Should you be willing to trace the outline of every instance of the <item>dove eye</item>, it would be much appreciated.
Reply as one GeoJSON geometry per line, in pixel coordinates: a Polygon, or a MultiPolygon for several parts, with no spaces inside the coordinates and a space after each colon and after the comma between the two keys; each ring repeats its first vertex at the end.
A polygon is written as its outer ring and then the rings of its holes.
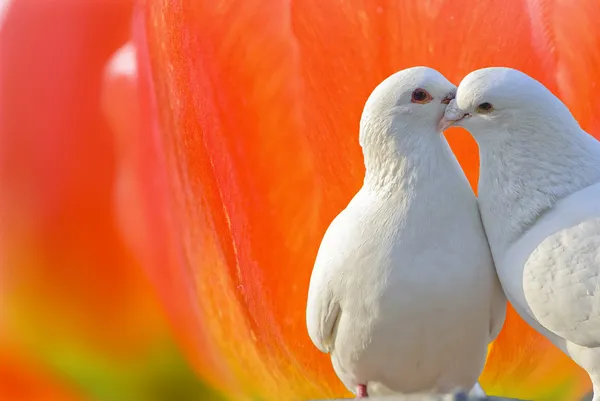
{"type": "Polygon", "coordinates": [[[477,108],[476,111],[481,114],[485,114],[491,112],[493,109],[493,105],[487,102],[483,102],[485,103],[481,103],[477,108]]]}
{"type": "Polygon", "coordinates": [[[433,98],[426,90],[419,88],[415,90],[414,90],[412,94],[411,102],[413,103],[424,104],[429,103],[433,98]]]}

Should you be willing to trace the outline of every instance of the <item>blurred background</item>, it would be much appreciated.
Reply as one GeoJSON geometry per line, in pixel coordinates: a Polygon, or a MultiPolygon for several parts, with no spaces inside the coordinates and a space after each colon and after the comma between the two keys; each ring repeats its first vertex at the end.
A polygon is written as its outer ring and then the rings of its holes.
{"type": "Polygon", "coordinates": [[[155,290],[119,231],[115,203],[120,188],[115,131],[101,104],[105,68],[111,57],[130,37],[133,2],[122,1],[50,0],[1,1],[0,12],[0,399],[16,401],[52,400],[99,400],[148,401],[217,399],[197,377],[178,348],[155,290]]]}
{"type": "MultiPolygon", "coordinates": [[[[600,77],[600,29],[594,18],[600,11],[598,0],[565,1],[359,0],[0,0],[0,400],[22,401],[298,400],[350,396],[332,372],[329,359],[313,347],[305,331],[306,291],[314,257],[325,228],[360,186],[364,170],[356,133],[363,103],[376,84],[395,71],[415,65],[431,65],[456,83],[470,70],[494,64],[518,68],[543,82],[569,105],[584,128],[598,138],[600,121],[593,83],[600,77]]],[[[587,374],[527,326],[510,308],[505,328],[491,351],[482,382],[489,393],[539,401],[576,401],[591,390],[587,374]]],[[[448,139],[474,188],[477,180],[477,147],[465,132],[456,132],[448,139]]]]}

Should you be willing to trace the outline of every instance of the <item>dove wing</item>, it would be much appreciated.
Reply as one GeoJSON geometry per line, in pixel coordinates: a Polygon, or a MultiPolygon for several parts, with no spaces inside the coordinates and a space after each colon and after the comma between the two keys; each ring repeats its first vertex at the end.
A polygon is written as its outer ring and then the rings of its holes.
{"type": "Polygon", "coordinates": [[[315,346],[324,353],[330,353],[334,344],[337,325],[342,314],[341,305],[343,291],[340,277],[344,275],[341,269],[345,269],[355,255],[354,241],[352,240],[356,225],[360,218],[353,214],[349,207],[335,218],[325,233],[317,255],[310,282],[306,314],[308,333],[315,346]]]}
{"type": "Polygon", "coordinates": [[[534,316],[546,329],[571,342],[588,347],[600,347],[600,217],[593,217],[555,232],[544,239],[529,257],[524,267],[523,276],[523,288],[526,300],[534,316]]]}
{"type": "Polygon", "coordinates": [[[335,334],[341,311],[340,305],[333,292],[327,282],[322,282],[314,284],[311,279],[307,309],[307,325],[309,336],[316,347],[321,351],[325,353],[331,352],[335,339],[335,334]]]}

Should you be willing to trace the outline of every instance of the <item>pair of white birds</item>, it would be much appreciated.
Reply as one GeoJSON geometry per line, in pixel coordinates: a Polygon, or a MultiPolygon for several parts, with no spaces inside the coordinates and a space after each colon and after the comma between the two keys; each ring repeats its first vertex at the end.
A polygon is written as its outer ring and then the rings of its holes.
{"type": "Polygon", "coordinates": [[[334,369],[345,386],[360,398],[370,394],[430,392],[443,393],[461,390],[483,393],[477,382],[485,364],[488,344],[496,338],[504,323],[507,297],[521,317],[590,373],[595,401],[600,401],[600,142],[582,130],[566,106],[539,82],[521,72],[507,68],[489,68],[473,71],[457,87],[435,70],[417,66],[397,73],[384,80],[367,100],[360,123],[360,138],[366,170],[363,187],[331,224],[323,238],[311,277],[307,308],[307,324],[310,337],[319,350],[330,353],[334,369]],[[442,133],[449,125],[462,126],[470,132],[480,147],[479,199],[475,196],[442,133]]]}

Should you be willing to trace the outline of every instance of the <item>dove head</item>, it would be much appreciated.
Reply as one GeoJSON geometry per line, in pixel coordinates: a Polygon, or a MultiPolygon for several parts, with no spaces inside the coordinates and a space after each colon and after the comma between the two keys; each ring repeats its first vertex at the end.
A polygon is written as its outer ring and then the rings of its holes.
{"type": "Polygon", "coordinates": [[[478,187],[478,202],[489,242],[493,252],[504,249],[533,225],[540,216],[560,199],[600,179],[600,144],[581,129],[567,107],[542,84],[524,73],[508,68],[484,68],[468,74],[459,84],[456,98],[449,103],[443,121],[453,122],[469,131],[479,145],[480,165],[478,187]]]}
{"type": "Polygon", "coordinates": [[[564,126],[574,123],[578,126],[567,107],[542,84],[524,73],[510,68],[492,67],[474,71],[467,75],[459,85],[455,99],[449,103],[440,125],[443,129],[451,125],[461,126],[468,130],[478,142],[482,139],[503,136],[508,140],[510,136],[517,135],[522,136],[524,132],[565,132],[564,126]],[[559,126],[564,129],[556,130],[559,126]]]}
{"type": "Polygon", "coordinates": [[[415,137],[431,135],[438,133],[437,125],[444,113],[446,106],[456,94],[456,87],[437,71],[426,67],[413,67],[396,73],[387,78],[376,87],[367,100],[361,119],[359,141],[364,150],[373,147],[379,150],[392,144],[402,142],[402,138],[410,136],[415,137]]]}

